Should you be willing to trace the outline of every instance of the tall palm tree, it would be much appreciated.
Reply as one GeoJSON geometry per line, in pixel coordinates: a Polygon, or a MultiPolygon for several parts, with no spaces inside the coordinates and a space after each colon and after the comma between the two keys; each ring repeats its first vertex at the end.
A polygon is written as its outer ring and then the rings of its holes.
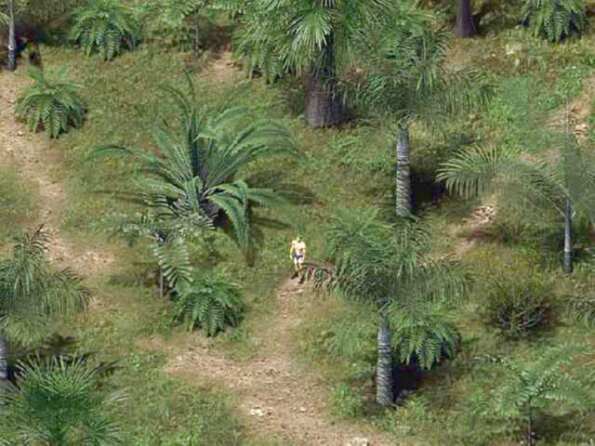
{"type": "Polygon", "coordinates": [[[7,6],[6,22],[8,23],[8,52],[7,67],[9,71],[15,71],[17,66],[16,62],[17,52],[17,47],[15,27],[15,4],[14,0],[7,0],[6,4],[7,6]]]}
{"type": "MultiPolygon", "coordinates": [[[[573,216],[577,211],[587,216],[591,222],[595,222],[595,160],[592,153],[580,147],[576,138],[568,129],[568,115],[564,132],[552,133],[548,136],[539,138],[540,143],[547,144],[539,154],[532,154],[530,149],[514,145],[503,145],[499,147],[475,147],[462,151],[452,159],[443,164],[439,172],[438,179],[446,182],[447,188],[465,197],[469,197],[502,191],[515,201],[521,204],[520,208],[528,210],[536,210],[542,219],[544,210],[554,210],[564,222],[563,270],[567,273],[571,273],[573,269],[573,247],[572,232],[573,216]]],[[[530,125],[537,126],[530,130],[541,135],[548,134],[546,123],[530,120],[530,125]]],[[[526,141],[527,145],[531,145],[530,136],[526,141]]]]}
{"type": "Polygon", "coordinates": [[[477,32],[476,26],[473,14],[471,0],[457,0],[457,8],[456,19],[455,36],[465,38],[474,36],[477,32]]]}
{"type": "Polygon", "coordinates": [[[320,284],[326,282],[330,289],[349,299],[372,303],[378,311],[377,362],[376,374],[377,402],[385,407],[394,403],[393,384],[393,345],[397,350],[402,361],[408,362],[414,358],[420,360],[421,365],[428,368],[439,361],[445,345],[447,351],[453,352],[452,345],[456,340],[454,328],[436,315],[437,305],[462,294],[464,281],[451,264],[433,261],[428,255],[430,246],[426,232],[415,222],[404,220],[393,226],[380,221],[376,211],[367,209],[340,212],[332,221],[326,237],[329,266],[323,267],[309,266],[307,274],[320,284]],[[392,328],[396,323],[401,325],[398,329],[399,339],[392,339],[392,328]],[[431,318],[437,329],[429,328],[427,323],[431,318]]]}
{"type": "Polygon", "coordinates": [[[3,419],[0,425],[0,445],[21,444],[41,444],[51,446],[99,445],[104,446],[121,444],[122,436],[114,415],[115,409],[122,396],[118,394],[105,395],[98,387],[100,368],[91,368],[82,357],[71,362],[59,357],[39,363],[21,364],[19,372],[20,377],[18,387],[13,387],[0,398],[3,409],[3,419]]]}
{"type": "Polygon", "coordinates": [[[410,154],[411,149],[409,129],[412,122],[421,122],[431,129],[437,129],[451,118],[482,104],[483,100],[483,89],[473,82],[470,75],[448,71],[445,65],[448,46],[448,32],[442,28],[435,29],[432,15],[422,10],[409,6],[402,6],[394,21],[382,35],[372,34],[368,40],[366,53],[372,60],[366,73],[358,78],[355,84],[357,101],[383,116],[396,121],[396,149],[395,212],[398,217],[407,217],[412,212],[410,154]]]}
{"type": "Polygon", "coordinates": [[[344,119],[344,109],[337,85],[339,71],[351,57],[357,41],[371,29],[389,18],[393,2],[388,0],[285,0],[254,0],[245,10],[236,36],[237,52],[246,57],[251,67],[263,70],[270,79],[287,72],[303,74],[305,90],[305,117],[309,126],[317,128],[336,125],[344,119]]]}
{"type": "Polygon", "coordinates": [[[143,149],[115,146],[105,146],[94,150],[94,156],[122,156],[132,159],[138,166],[142,174],[137,181],[132,195],[141,203],[155,210],[158,215],[169,220],[196,222],[202,227],[206,220],[216,227],[231,225],[233,238],[245,254],[250,254],[259,230],[254,224],[255,220],[254,211],[257,206],[277,206],[285,203],[281,193],[269,187],[261,187],[251,184],[250,178],[241,177],[242,170],[255,162],[272,156],[296,154],[292,139],[286,128],[272,121],[252,120],[247,109],[238,107],[229,108],[217,114],[198,107],[194,90],[191,84],[190,95],[173,88],[166,89],[179,107],[180,130],[166,124],[154,131],[154,141],[159,150],[159,155],[143,149]]]}
{"type": "Polygon", "coordinates": [[[48,238],[41,228],[30,235],[25,233],[16,243],[11,257],[0,262],[0,379],[6,379],[8,368],[7,363],[8,339],[21,344],[28,344],[38,341],[50,333],[52,321],[84,309],[89,301],[89,292],[81,283],[80,279],[68,270],[54,271],[45,256],[48,238]]]}

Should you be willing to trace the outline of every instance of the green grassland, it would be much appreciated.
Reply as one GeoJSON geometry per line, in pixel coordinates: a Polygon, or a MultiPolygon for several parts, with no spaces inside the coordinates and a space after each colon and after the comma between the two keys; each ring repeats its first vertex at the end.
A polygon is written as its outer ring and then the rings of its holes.
{"type": "MultiPolygon", "coordinates": [[[[593,287],[593,265],[582,259],[573,278],[564,277],[559,270],[558,239],[552,235],[552,225],[513,225],[515,209],[503,206],[491,231],[464,254],[461,260],[475,279],[471,291],[453,318],[463,337],[458,357],[425,374],[421,387],[399,409],[382,414],[370,408],[370,368],[374,358],[374,315],[365,308],[353,308],[331,296],[312,294],[304,297],[310,310],[296,335],[303,361],[314,366],[328,380],[337,417],[357,417],[393,434],[396,442],[409,438],[422,444],[485,445],[489,429],[473,417],[479,393],[488,391],[500,378],[481,360],[490,357],[525,357],[542,346],[574,342],[595,345],[593,330],[560,316],[539,336],[519,341],[505,340],[479,319],[487,275],[500,263],[531,272],[536,265],[553,284],[554,302],[563,308],[563,297],[578,287],[593,287]],[[340,330],[351,330],[354,349],[341,343],[340,330]]],[[[258,117],[279,120],[291,128],[301,157],[264,161],[253,168],[278,176],[293,189],[303,191],[304,203],[274,212],[287,225],[279,229],[268,229],[254,267],[248,267],[227,238],[217,238],[218,264],[241,284],[249,305],[247,317],[241,326],[209,341],[213,347],[240,361],[250,356],[261,343],[259,330],[275,312],[275,288],[288,275],[287,250],[292,236],[299,231],[308,242],[310,256],[320,258],[323,254],[323,227],[336,209],[378,205],[391,215],[393,174],[393,122],[354,121],[337,130],[308,130],[299,115],[300,86],[287,79],[268,86],[262,78],[226,82],[204,76],[199,67],[193,75],[200,100],[208,107],[217,108],[228,104],[249,106],[258,117]]],[[[153,335],[165,338],[192,336],[170,326],[171,310],[147,283],[155,266],[144,243],[128,248],[122,241],[111,241],[118,253],[116,272],[88,279],[96,296],[94,310],[70,323],[67,331],[79,340],[81,350],[98,352],[100,359],[119,361],[112,384],[126,393],[121,420],[128,435],[126,445],[204,445],[267,444],[267,440],[248,436],[234,409],[234,397],[217,388],[180,382],[163,372],[167,354],[142,347],[153,335]]],[[[87,160],[95,145],[115,143],[152,148],[151,130],[160,119],[171,119],[175,109],[160,87],[165,83],[184,88],[185,57],[145,44],[137,49],[107,63],[69,48],[43,47],[42,52],[46,68],[66,66],[70,77],[79,84],[88,112],[84,126],[52,142],[52,148],[65,154],[64,172],[68,199],[64,231],[79,244],[106,240],[112,215],[134,211],[133,206],[117,200],[114,192],[129,189],[132,175],[126,163],[87,160]]],[[[506,30],[485,37],[454,43],[450,64],[483,70],[496,87],[496,96],[511,78],[527,74],[542,84],[542,101],[553,114],[562,107],[561,91],[569,91],[573,98],[584,97],[592,125],[595,121],[595,98],[582,95],[585,81],[593,82],[595,37],[593,26],[587,36],[555,46],[532,40],[530,54],[507,55],[508,46],[529,40],[522,30],[506,30]]],[[[415,126],[413,133],[413,168],[419,179],[418,196],[425,198],[418,212],[429,224],[437,255],[449,255],[460,241],[457,228],[475,204],[447,197],[433,203],[424,188],[439,164],[463,143],[500,137],[508,131],[506,107],[496,97],[489,110],[475,116],[459,116],[440,136],[415,126]]],[[[35,193],[23,193],[14,174],[0,171],[0,207],[11,210],[0,217],[0,241],[8,240],[15,223],[31,219],[35,193]]],[[[577,415],[569,418],[547,420],[546,445],[586,444],[595,437],[595,414],[577,415]]],[[[590,141],[595,143],[595,133],[591,130],[590,141]]]]}

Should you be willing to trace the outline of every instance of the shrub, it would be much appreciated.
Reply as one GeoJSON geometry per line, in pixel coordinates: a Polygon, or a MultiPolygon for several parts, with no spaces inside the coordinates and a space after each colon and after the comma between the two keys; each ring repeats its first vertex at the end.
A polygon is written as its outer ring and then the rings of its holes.
{"type": "Polygon", "coordinates": [[[90,55],[96,51],[100,53],[104,60],[111,60],[121,52],[123,45],[131,49],[135,48],[140,33],[137,21],[131,9],[120,0],[90,0],[86,5],[79,8],[74,12],[74,23],[70,36],[73,41],[78,42],[86,55],[90,55]]]}
{"type": "Polygon", "coordinates": [[[190,282],[180,282],[176,289],[174,313],[174,320],[184,324],[189,331],[198,328],[204,329],[209,336],[213,336],[222,331],[228,326],[236,327],[241,321],[245,308],[239,287],[222,274],[213,272],[202,272],[194,274],[190,282]]]}
{"type": "Polygon", "coordinates": [[[519,338],[526,336],[538,328],[543,328],[550,322],[552,305],[551,283],[534,271],[526,275],[510,273],[499,273],[490,281],[487,293],[487,300],[484,310],[484,315],[488,323],[499,329],[506,337],[519,338]]]}
{"type": "Polygon", "coordinates": [[[523,6],[522,17],[523,21],[529,24],[532,31],[535,36],[545,38],[551,42],[558,42],[574,33],[581,34],[584,30],[587,24],[586,15],[586,8],[584,0],[527,0],[523,6]]]}
{"type": "Polygon", "coordinates": [[[41,70],[32,67],[29,71],[29,75],[34,81],[33,85],[27,88],[19,98],[17,102],[16,112],[19,118],[26,120],[28,126],[31,131],[45,130],[53,138],[57,138],[62,132],[67,132],[69,127],[79,128],[82,124],[85,112],[83,104],[78,92],[79,87],[66,78],[66,73],[63,69],[47,77],[41,70]]]}
{"type": "Polygon", "coordinates": [[[99,369],[90,368],[83,359],[67,362],[60,359],[53,359],[47,362],[21,366],[19,386],[2,392],[0,402],[6,409],[3,413],[3,422],[0,426],[0,444],[39,444],[62,445],[86,444],[105,445],[120,444],[121,434],[119,427],[115,421],[115,408],[122,398],[116,395],[106,395],[99,391],[99,369]]]}

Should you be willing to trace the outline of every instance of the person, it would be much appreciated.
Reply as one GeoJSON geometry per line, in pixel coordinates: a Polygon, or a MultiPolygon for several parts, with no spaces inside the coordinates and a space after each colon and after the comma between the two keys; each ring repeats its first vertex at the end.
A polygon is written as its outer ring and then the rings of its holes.
{"type": "Polygon", "coordinates": [[[291,242],[290,251],[290,258],[293,262],[294,266],[294,273],[293,278],[296,278],[302,272],[303,266],[305,260],[306,252],[306,245],[300,234],[291,242]]]}

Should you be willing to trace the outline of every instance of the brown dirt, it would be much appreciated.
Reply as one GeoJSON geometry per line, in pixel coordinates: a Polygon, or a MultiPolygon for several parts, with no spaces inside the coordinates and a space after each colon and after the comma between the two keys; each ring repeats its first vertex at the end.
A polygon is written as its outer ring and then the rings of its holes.
{"type": "Polygon", "coordinates": [[[450,225],[448,231],[450,236],[458,239],[455,243],[452,254],[455,258],[460,259],[471,249],[476,245],[478,241],[482,238],[484,229],[492,222],[495,216],[496,210],[495,205],[487,204],[478,207],[474,209],[468,218],[463,219],[462,224],[458,225],[450,225]]]}
{"type": "Polygon", "coordinates": [[[201,72],[201,76],[215,83],[229,83],[238,80],[241,74],[234,61],[231,51],[226,50],[214,56],[215,58],[204,71],[201,72]]]}
{"type": "Polygon", "coordinates": [[[36,134],[30,133],[24,124],[16,121],[14,110],[18,95],[29,83],[22,68],[15,73],[4,71],[0,72],[0,164],[16,168],[26,182],[32,183],[38,187],[39,197],[39,215],[32,228],[42,224],[50,237],[47,256],[60,267],[67,267],[85,276],[96,274],[105,271],[115,259],[107,252],[85,248],[76,247],[62,235],[60,229],[63,223],[66,197],[63,183],[57,179],[62,160],[60,153],[52,149],[46,135],[40,133],[36,134]]]}
{"type": "MultiPolygon", "coordinates": [[[[180,350],[178,344],[169,346],[170,361],[166,367],[168,373],[194,383],[211,383],[228,389],[238,398],[240,410],[250,430],[265,438],[281,438],[296,445],[309,445],[342,446],[356,443],[354,439],[367,439],[370,446],[394,444],[369,428],[330,419],[328,401],[330,383],[325,382],[310,369],[310,365],[297,363],[293,333],[302,321],[300,314],[304,314],[305,306],[312,306],[314,302],[307,302],[308,290],[294,280],[287,280],[280,286],[277,296],[278,309],[272,321],[263,328],[264,332],[258,335],[264,340],[258,351],[250,360],[238,362],[210,350],[206,344],[194,343],[180,350]]],[[[158,339],[154,339],[145,347],[163,349],[165,345],[158,339]]]]}

